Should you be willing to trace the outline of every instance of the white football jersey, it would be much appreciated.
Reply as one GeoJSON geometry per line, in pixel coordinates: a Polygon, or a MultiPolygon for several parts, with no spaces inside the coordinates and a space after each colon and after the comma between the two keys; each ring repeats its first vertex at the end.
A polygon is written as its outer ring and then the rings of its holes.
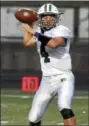
{"type": "MultiPolygon", "coordinates": [[[[44,35],[51,37],[62,37],[67,38],[67,42],[65,46],[60,46],[56,48],[50,48],[46,46],[45,45],[45,49],[49,56],[48,57],[50,60],[50,62],[45,62],[45,57],[42,57],[40,52],[41,48],[41,42],[39,41],[37,41],[37,49],[39,53],[40,57],[40,59],[42,74],[45,76],[49,76],[54,75],[61,74],[65,72],[71,71],[72,66],[71,65],[71,58],[69,53],[70,45],[70,41],[71,33],[70,29],[64,26],[60,25],[59,26],[55,26],[57,27],[51,29],[51,30],[45,32],[44,35]]],[[[38,27],[36,31],[40,33],[41,33],[41,31],[39,27],[38,27]]]]}

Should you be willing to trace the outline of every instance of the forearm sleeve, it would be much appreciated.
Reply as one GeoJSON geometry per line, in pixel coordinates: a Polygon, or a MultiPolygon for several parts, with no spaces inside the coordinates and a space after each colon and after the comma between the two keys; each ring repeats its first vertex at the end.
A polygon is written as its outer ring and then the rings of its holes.
{"type": "Polygon", "coordinates": [[[37,32],[33,35],[38,38],[38,39],[44,46],[48,44],[47,43],[53,38],[51,37],[49,37],[41,34],[37,32]]]}

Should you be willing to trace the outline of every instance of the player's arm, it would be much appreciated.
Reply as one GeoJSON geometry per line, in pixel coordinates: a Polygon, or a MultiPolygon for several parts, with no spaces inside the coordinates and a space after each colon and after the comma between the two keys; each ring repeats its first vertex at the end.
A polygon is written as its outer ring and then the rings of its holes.
{"type": "Polygon", "coordinates": [[[57,48],[57,47],[66,45],[67,39],[63,37],[54,37],[56,38],[52,38],[49,42],[48,40],[47,46],[51,48],[57,48]]]}
{"type": "Polygon", "coordinates": [[[37,37],[33,36],[33,34],[29,32],[29,26],[26,24],[22,24],[21,27],[23,34],[23,41],[22,42],[25,47],[27,47],[34,46],[36,43],[36,38],[37,37]]]}
{"type": "Polygon", "coordinates": [[[32,34],[34,35],[32,36],[35,36],[38,40],[39,41],[43,44],[41,45],[47,46],[51,48],[56,48],[60,46],[64,46],[66,44],[67,40],[66,38],[68,37],[65,37],[69,35],[67,35],[68,33],[64,31],[62,32],[65,32],[62,34],[60,33],[59,32],[60,37],[52,37],[54,38],[46,36],[40,33],[34,31],[34,29],[30,27],[28,29],[28,25],[27,28],[25,25],[25,30],[26,28],[28,32],[32,34]],[[65,35],[63,34],[65,33],[67,33],[65,35]],[[61,38],[61,36],[62,36],[62,37],[61,38]]]}
{"type": "Polygon", "coordinates": [[[52,38],[47,36],[45,36],[39,33],[35,33],[35,35],[41,43],[45,46],[47,46],[51,48],[56,48],[60,46],[64,46],[66,43],[67,39],[63,37],[56,37],[52,38]]]}
{"type": "Polygon", "coordinates": [[[25,47],[35,46],[34,45],[36,44],[35,38],[31,37],[30,33],[29,32],[24,30],[23,33],[23,42],[22,42],[25,47]]]}

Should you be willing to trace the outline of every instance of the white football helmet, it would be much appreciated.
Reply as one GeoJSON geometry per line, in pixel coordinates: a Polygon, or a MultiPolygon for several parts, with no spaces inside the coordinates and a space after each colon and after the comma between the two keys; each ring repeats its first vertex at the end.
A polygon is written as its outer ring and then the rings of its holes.
{"type": "Polygon", "coordinates": [[[46,27],[46,29],[49,29],[57,25],[58,23],[59,25],[59,19],[60,15],[59,11],[57,7],[50,3],[48,3],[43,5],[39,8],[38,12],[39,22],[40,26],[42,26],[42,16],[50,16],[54,15],[55,17],[55,22],[54,20],[55,25],[51,26],[48,27],[48,25],[44,27],[46,27]]]}
{"type": "Polygon", "coordinates": [[[59,13],[58,9],[57,8],[57,7],[50,3],[46,4],[45,4],[40,7],[38,11],[38,15],[47,14],[53,14],[58,15],[59,13]]]}

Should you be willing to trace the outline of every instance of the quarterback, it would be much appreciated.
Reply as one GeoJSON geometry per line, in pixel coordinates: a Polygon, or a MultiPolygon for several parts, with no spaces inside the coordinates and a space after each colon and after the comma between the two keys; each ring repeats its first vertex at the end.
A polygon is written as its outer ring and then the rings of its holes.
{"type": "Polygon", "coordinates": [[[30,25],[26,24],[22,24],[23,34],[23,43],[25,47],[29,47],[36,44],[37,46],[37,50],[39,54],[40,58],[41,67],[42,73],[42,79],[38,90],[35,95],[33,100],[31,109],[29,113],[28,118],[30,125],[31,126],[41,126],[41,121],[44,114],[49,104],[53,97],[53,96],[57,95],[58,97],[58,102],[57,100],[58,106],[58,108],[63,118],[64,124],[64,126],[76,126],[76,119],[73,111],[71,108],[71,104],[73,96],[74,90],[74,76],[72,72],[71,58],[69,53],[70,45],[71,32],[70,29],[65,26],[59,24],[60,17],[60,13],[57,7],[50,3],[48,3],[41,6],[38,11],[39,21],[39,25],[35,28],[30,27],[30,25]],[[32,38],[30,37],[32,34],[32,38]]]}

